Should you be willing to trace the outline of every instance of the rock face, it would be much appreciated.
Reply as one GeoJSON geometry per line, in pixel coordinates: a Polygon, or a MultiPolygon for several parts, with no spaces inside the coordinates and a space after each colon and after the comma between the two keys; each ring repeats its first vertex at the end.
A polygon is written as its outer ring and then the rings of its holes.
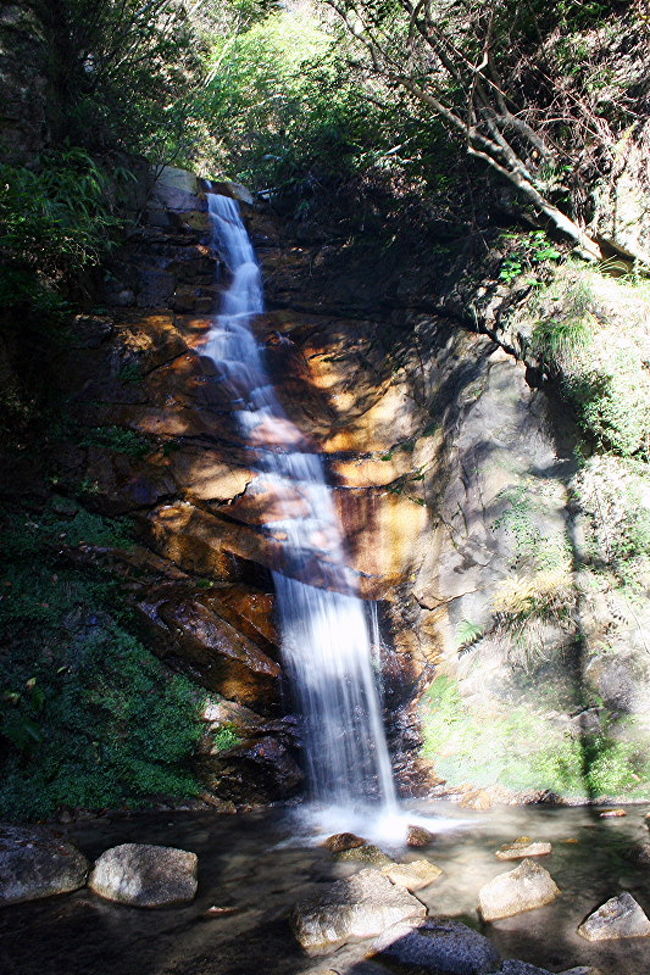
{"type": "Polygon", "coordinates": [[[291,921],[294,934],[303,948],[311,953],[320,954],[336,948],[351,940],[371,938],[398,922],[413,918],[423,918],[427,909],[413,896],[397,887],[375,870],[366,869],[349,879],[338,881],[330,886],[322,895],[308,902],[297,905],[292,913],[291,921]]]}
{"type": "Polygon", "coordinates": [[[8,904],[37,899],[75,890],[85,885],[89,867],[88,861],[75,847],[45,830],[31,830],[9,825],[0,825],[0,904],[8,904]]]}
{"type": "Polygon", "coordinates": [[[627,891],[607,901],[584,921],[578,928],[578,934],[589,941],[611,940],[632,937],[650,937],[650,921],[636,900],[627,891]]]}
{"type": "MultiPolygon", "coordinates": [[[[383,633],[382,664],[392,755],[405,792],[426,792],[432,783],[471,784],[475,770],[432,730],[427,699],[416,700],[431,677],[453,682],[458,691],[457,712],[477,739],[490,722],[517,709],[518,725],[528,721],[531,754],[512,762],[521,767],[553,741],[560,750],[586,732],[597,734],[603,716],[596,708],[573,714],[573,629],[577,599],[588,647],[584,678],[612,712],[643,713],[650,698],[650,668],[642,645],[650,617],[633,621],[624,601],[606,590],[582,600],[572,550],[589,529],[589,515],[575,515],[575,431],[539,386],[539,375],[510,353],[522,347],[517,335],[498,333],[498,315],[519,292],[494,280],[481,296],[441,282],[440,269],[409,254],[382,264],[318,237],[298,240],[269,213],[253,209],[238,186],[222,190],[241,199],[264,272],[269,308],[254,324],[282,405],[302,434],[302,448],[322,454],[347,535],[348,579],[376,603],[383,633]],[[599,648],[613,641],[604,621],[616,620],[615,644],[629,648],[624,659],[601,658],[599,648]],[[558,691],[548,721],[536,692],[540,679],[558,691]],[[467,313],[476,298],[489,329],[480,335],[467,313]],[[418,753],[425,734],[426,762],[418,753]]],[[[243,751],[201,755],[206,782],[226,800],[244,801],[253,747],[272,755],[268,736],[276,737],[284,771],[256,781],[251,802],[287,798],[300,786],[285,757],[295,758],[293,737],[277,727],[263,736],[253,727],[258,718],[267,725],[283,715],[282,665],[273,626],[272,567],[319,585],[330,585],[326,551],[305,566],[290,565],[279,536],[263,529],[278,504],[262,484],[239,430],[237,411],[202,351],[227,273],[209,243],[207,206],[201,184],[190,174],[168,167],[152,189],[144,222],[112,261],[103,302],[108,314],[78,316],[64,373],[85,436],[58,461],[57,478],[65,494],[86,483],[91,507],[134,520],[147,572],[124,552],[118,555],[148,643],[167,663],[210,691],[253,712],[243,751]]],[[[490,803],[489,789],[466,797],[477,809],[490,803]]],[[[501,741],[494,752],[515,755],[511,741],[501,741]]],[[[292,508],[299,518],[302,499],[297,491],[292,508]]],[[[495,785],[503,776],[501,763],[495,763],[495,785]]]]}
{"type": "Polygon", "coordinates": [[[416,925],[399,924],[385,932],[373,945],[373,951],[405,965],[418,966],[418,971],[456,975],[484,975],[494,972],[500,961],[500,955],[487,938],[460,922],[444,919],[431,919],[416,925]]]}
{"type": "Polygon", "coordinates": [[[548,871],[532,860],[525,859],[519,866],[507,873],[501,874],[481,887],[479,894],[479,909],[484,921],[490,921],[507,917],[543,906],[555,900],[561,893],[548,871]]]}
{"type": "Polygon", "coordinates": [[[192,901],[196,895],[198,862],[196,854],[173,848],[141,844],[124,844],[105,851],[95,863],[89,881],[90,888],[104,898],[133,906],[151,908],[192,901]]]}

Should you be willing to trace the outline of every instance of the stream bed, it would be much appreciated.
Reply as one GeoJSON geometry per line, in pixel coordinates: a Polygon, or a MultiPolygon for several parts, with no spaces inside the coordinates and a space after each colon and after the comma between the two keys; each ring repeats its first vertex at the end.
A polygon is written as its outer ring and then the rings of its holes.
{"type": "MultiPolygon", "coordinates": [[[[343,975],[363,975],[363,962],[371,942],[346,946],[326,956],[311,958],[300,949],[291,932],[287,918],[293,905],[364,865],[339,862],[304,832],[296,809],[277,809],[230,816],[213,813],[165,812],[112,815],[56,828],[93,860],[107,848],[128,841],[181,847],[199,854],[199,890],[191,905],[155,910],[142,910],[105,901],[88,890],[4,908],[0,913],[0,971],[17,975],[248,975],[312,975],[334,971],[343,975]],[[211,907],[237,909],[227,914],[208,914],[211,907]]],[[[647,975],[650,971],[650,937],[590,944],[575,934],[578,924],[605,900],[626,889],[650,913],[650,866],[634,861],[634,853],[649,836],[643,819],[650,806],[628,806],[625,818],[603,819],[591,808],[503,807],[480,813],[439,802],[417,806],[418,815],[443,816],[448,824],[427,850],[386,849],[397,860],[428,858],[444,870],[443,878],[417,894],[432,913],[458,918],[484,932],[505,958],[518,958],[557,972],[578,965],[597,965],[605,975],[647,975]],[[478,888],[489,879],[516,866],[516,862],[499,862],[494,856],[497,847],[522,835],[552,842],[553,854],[539,859],[563,892],[554,904],[490,924],[482,924],[476,911],[478,888]],[[458,828],[449,828],[448,819],[457,820],[458,828]]]]}

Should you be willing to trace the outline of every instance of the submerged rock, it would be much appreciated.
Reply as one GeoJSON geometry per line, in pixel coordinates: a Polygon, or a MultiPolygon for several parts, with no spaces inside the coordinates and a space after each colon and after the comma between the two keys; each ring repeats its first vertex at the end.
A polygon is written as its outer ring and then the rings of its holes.
{"type": "Polygon", "coordinates": [[[291,916],[291,925],[297,940],[304,949],[314,954],[324,953],[340,946],[351,940],[371,938],[379,934],[392,925],[405,920],[425,917],[426,907],[409,893],[392,885],[389,880],[375,870],[367,869],[348,879],[337,881],[313,899],[296,905],[291,916]]]}
{"type": "Polygon", "coordinates": [[[442,918],[428,920],[416,925],[398,924],[384,933],[373,945],[373,951],[395,960],[400,964],[418,966],[423,972],[446,973],[450,975],[485,975],[494,971],[500,960],[499,953],[489,940],[461,922],[442,918]]]}
{"type": "Polygon", "coordinates": [[[433,833],[421,826],[415,825],[408,825],[406,844],[410,847],[420,848],[428,846],[432,843],[435,837],[433,833]]]}
{"type": "Polygon", "coordinates": [[[365,839],[349,832],[334,834],[327,838],[322,845],[332,853],[339,853],[353,849],[363,847],[366,843],[365,839]]]}
{"type": "Polygon", "coordinates": [[[526,836],[522,836],[510,843],[502,846],[496,852],[496,858],[500,860],[509,860],[546,855],[552,853],[552,847],[550,842],[535,841],[526,836]]]}
{"type": "Polygon", "coordinates": [[[438,866],[424,859],[420,859],[412,862],[400,864],[390,864],[383,867],[382,872],[394,885],[405,887],[412,892],[428,886],[440,877],[443,872],[438,866]]]}
{"type": "Polygon", "coordinates": [[[578,933],[588,941],[612,940],[630,937],[645,937],[650,936],[650,921],[636,900],[628,892],[624,892],[619,895],[610,899],[587,918],[577,929],[578,933]]]}
{"type": "Polygon", "coordinates": [[[348,848],[342,851],[338,856],[339,861],[356,861],[373,865],[378,867],[391,866],[396,862],[377,846],[373,844],[363,843],[361,846],[348,848]]]}
{"type": "Polygon", "coordinates": [[[556,899],[561,892],[548,871],[532,860],[524,859],[520,865],[513,870],[499,875],[481,887],[479,894],[479,910],[484,920],[489,921],[510,916],[546,905],[556,899]]]}
{"type": "Polygon", "coordinates": [[[197,886],[198,857],[193,853],[169,847],[141,844],[124,844],[105,851],[96,862],[89,880],[89,886],[98,894],[106,899],[136,906],[150,908],[191,901],[195,897],[197,886]]]}
{"type": "Polygon", "coordinates": [[[75,847],[45,830],[30,829],[9,825],[0,825],[0,905],[32,900],[73,891],[85,885],[90,863],[75,847]]]}

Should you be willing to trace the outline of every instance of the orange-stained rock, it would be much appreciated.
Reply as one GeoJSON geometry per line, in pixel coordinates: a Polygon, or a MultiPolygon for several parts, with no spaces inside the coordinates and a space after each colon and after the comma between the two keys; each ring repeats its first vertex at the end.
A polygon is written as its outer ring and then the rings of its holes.
{"type": "Polygon", "coordinates": [[[219,692],[225,697],[267,713],[277,705],[279,665],[260,650],[253,642],[216,614],[197,597],[177,596],[173,588],[163,587],[137,603],[140,616],[154,640],[157,653],[163,658],[172,657],[181,668],[190,672],[208,689],[219,692]]]}
{"type": "Polygon", "coordinates": [[[278,638],[274,622],[274,599],[271,594],[251,589],[242,585],[233,585],[219,589],[213,597],[211,589],[203,599],[218,615],[227,620],[240,631],[273,655],[276,647],[278,638]]]}
{"type": "Polygon", "coordinates": [[[426,508],[415,500],[392,492],[380,491],[346,490],[335,490],[335,499],[345,530],[346,539],[354,567],[365,576],[362,586],[364,593],[372,598],[395,598],[395,588],[404,578],[406,567],[412,564],[421,543],[421,537],[428,524],[428,513],[426,508]]]}
{"type": "Polygon", "coordinates": [[[248,469],[237,465],[238,458],[234,449],[218,449],[212,446],[195,446],[186,443],[181,450],[171,451],[168,456],[169,469],[179,492],[191,500],[212,501],[222,502],[231,501],[243,493],[254,476],[248,469]]]}
{"type": "Polygon", "coordinates": [[[234,556],[286,574],[316,586],[346,591],[354,589],[358,582],[357,575],[352,568],[335,566],[328,561],[326,553],[309,553],[298,560],[283,543],[286,534],[280,533],[276,536],[260,529],[231,521],[187,503],[162,504],[144,516],[151,543],[158,553],[172,560],[183,569],[223,581],[239,582],[240,576],[234,556]]]}
{"type": "Polygon", "coordinates": [[[186,342],[176,328],[173,312],[166,310],[157,310],[150,312],[129,309],[121,311],[114,319],[121,347],[135,357],[143,373],[156,368],[173,358],[183,354],[187,349],[186,342]]]}

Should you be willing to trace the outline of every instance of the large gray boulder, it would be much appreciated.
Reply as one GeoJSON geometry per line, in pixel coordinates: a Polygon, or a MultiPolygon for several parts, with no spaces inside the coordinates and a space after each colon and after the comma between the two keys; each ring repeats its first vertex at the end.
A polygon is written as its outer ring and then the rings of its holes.
{"type": "Polygon", "coordinates": [[[404,920],[425,917],[426,907],[404,889],[392,885],[389,880],[373,869],[365,869],[350,878],[335,882],[321,895],[295,906],[291,916],[291,923],[295,936],[303,948],[313,954],[325,953],[350,941],[375,937],[389,927],[404,920]]]}
{"type": "Polygon", "coordinates": [[[578,928],[578,934],[589,941],[595,941],[619,939],[630,937],[645,937],[650,936],[650,921],[636,900],[628,892],[624,892],[619,895],[607,901],[584,921],[578,928]]]}
{"type": "Polygon", "coordinates": [[[499,875],[481,887],[479,894],[479,910],[484,920],[489,921],[507,917],[543,906],[555,900],[559,896],[560,891],[548,871],[531,859],[524,859],[520,865],[511,871],[499,875]]]}
{"type": "Polygon", "coordinates": [[[140,907],[152,908],[192,901],[196,894],[198,861],[196,854],[175,848],[141,844],[124,844],[105,851],[96,862],[89,880],[90,888],[105,899],[140,907]]]}
{"type": "Polygon", "coordinates": [[[500,960],[499,953],[489,940],[463,923],[443,918],[425,920],[417,924],[398,924],[383,933],[373,944],[373,951],[396,961],[401,965],[416,966],[423,972],[444,973],[451,975],[485,975],[494,971],[500,960]]]}
{"type": "Polygon", "coordinates": [[[85,885],[89,864],[85,857],[73,846],[46,830],[24,828],[8,825],[0,825],[0,905],[16,903],[73,891],[85,885]]]}

